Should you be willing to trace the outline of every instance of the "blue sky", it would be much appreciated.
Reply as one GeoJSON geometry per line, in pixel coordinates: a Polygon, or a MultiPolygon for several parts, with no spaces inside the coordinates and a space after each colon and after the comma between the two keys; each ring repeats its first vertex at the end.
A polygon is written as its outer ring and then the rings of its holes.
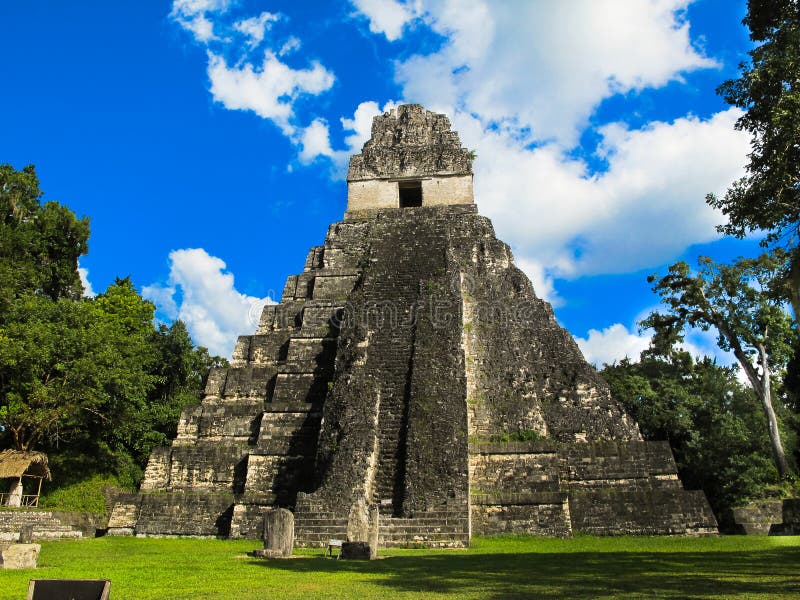
{"type": "MultiPolygon", "coordinates": [[[[0,79],[0,162],[36,165],[46,195],[91,218],[90,253],[80,261],[93,291],[102,291],[118,276],[128,276],[158,307],[159,319],[184,318],[196,341],[218,353],[229,354],[236,335],[253,332],[253,303],[268,297],[278,299],[287,275],[300,271],[309,247],[323,242],[328,224],[341,218],[346,204],[346,161],[367,139],[372,117],[400,102],[418,102],[449,115],[465,146],[476,150],[475,187],[479,211],[493,220],[499,237],[512,246],[519,266],[531,276],[538,294],[554,302],[557,318],[576,337],[590,360],[601,362],[639,353],[649,338],[635,323],[657,304],[645,277],[677,260],[709,254],[721,260],[757,252],[757,242],[720,239],[714,227],[722,218],[703,203],[706,192],[721,193],[742,172],[749,146],[747,136],[732,127],[739,113],[722,102],[714,88],[735,74],[750,47],[744,26],[745,2],[729,0],[418,1],[358,0],[335,2],[216,0],[129,2],[33,0],[0,3],[0,54],[5,58],[0,79]]],[[[691,341],[697,352],[713,352],[713,339],[695,335],[691,341]]]]}

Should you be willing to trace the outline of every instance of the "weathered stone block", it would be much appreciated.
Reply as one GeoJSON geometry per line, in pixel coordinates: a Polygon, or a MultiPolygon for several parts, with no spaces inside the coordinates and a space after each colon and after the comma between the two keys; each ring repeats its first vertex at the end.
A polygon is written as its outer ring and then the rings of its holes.
{"type": "Polygon", "coordinates": [[[772,526],[780,524],[784,521],[782,503],[780,500],[764,500],[751,503],[742,507],[738,507],[733,510],[733,515],[735,523],[735,531],[740,534],[751,535],[768,535],[772,526]]]}
{"type": "Polygon", "coordinates": [[[773,524],[770,528],[769,535],[800,535],[800,499],[796,498],[790,498],[782,500],[782,523],[778,524],[773,524]]]}
{"type": "Polygon", "coordinates": [[[234,498],[232,494],[203,492],[142,493],[140,510],[136,528],[136,536],[161,535],[173,535],[203,537],[229,537],[234,498]]]}
{"type": "Polygon", "coordinates": [[[792,525],[800,528],[800,498],[787,498],[782,501],[782,513],[783,523],[792,525]]]}
{"type": "Polygon", "coordinates": [[[340,559],[359,560],[370,560],[372,555],[369,542],[357,541],[352,542],[348,541],[342,544],[340,559]]]}
{"type": "Polygon", "coordinates": [[[41,544],[13,544],[4,548],[0,548],[0,566],[4,569],[35,569],[37,566],[38,559],[41,548],[41,544]]]}
{"type": "MultiPolygon", "coordinates": [[[[162,490],[167,488],[169,484],[170,463],[171,449],[166,447],[157,447],[151,453],[147,463],[142,483],[140,487],[141,491],[154,490],[162,490]]],[[[125,525],[114,525],[117,526],[127,526],[125,525]]]]}
{"type": "Polygon", "coordinates": [[[264,549],[270,552],[276,553],[278,556],[285,557],[291,556],[294,544],[294,517],[292,512],[285,509],[279,508],[267,512],[264,516],[264,549]]]}

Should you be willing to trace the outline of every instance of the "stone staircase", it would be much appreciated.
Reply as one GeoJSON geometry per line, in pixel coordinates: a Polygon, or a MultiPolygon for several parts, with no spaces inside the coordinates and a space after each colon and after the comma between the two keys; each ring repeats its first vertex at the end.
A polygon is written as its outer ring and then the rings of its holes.
{"type": "MultiPolygon", "coordinates": [[[[425,252],[426,244],[419,235],[431,235],[427,227],[421,231],[413,227],[413,217],[406,223],[385,222],[374,237],[393,240],[393,244],[373,244],[363,262],[371,264],[369,275],[362,279],[354,307],[368,312],[367,328],[382,333],[361,343],[368,348],[367,381],[375,372],[374,387],[367,382],[365,392],[379,401],[375,431],[377,454],[368,487],[372,491],[367,501],[379,509],[379,546],[384,547],[465,547],[469,541],[469,512],[466,498],[437,510],[425,510],[410,514],[406,496],[409,483],[405,472],[408,459],[409,405],[413,377],[418,303],[430,300],[430,295],[447,285],[439,280],[447,258],[440,252],[425,252]]],[[[318,504],[314,494],[297,502],[295,517],[297,543],[301,546],[326,545],[329,539],[346,536],[348,521],[346,509],[327,513],[325,503],[318,504]]],[[[434,235],[443,235],[444,223],[433,223],[434,235]]]]}
{"type": "Polygon", "coordinates": [[[327,547],[330,539],[346,540],[348,520],[329,512],[315,511],[313,512],[295,512],[295,544],[299,547],[327,547]]]}
{"type": "Polygon", "coordinates": [[[70,525],[66,524],[51,511],[15,509],[13,510],[0,510],[0,542],[18,542],[21,528],[30,525],[33,529],[33,541],[76,539],[84,538],[82,531],[70,525]]]}
{"type": "Polygon", "coordinates": [[[402,397],[399,402],[394,398],[384,398],[381,402],[379,412],[379,452],[374,487],[373,502],[378,505],[380,512],[382,516],[393,516],[402,509],[403,489],[404,480],[402,476],[405,454],[405,435],[406,431],[405,406],[402,397]]]}
{"type": "MultiPolygon", "coordinates": [[[[405,548],[424,547],[458,548],[469,546],[469,528],[468,519],[464,511],[444,510],[427,512],[412,518],[391,517],[380,515],[378,543],[380,548],[401,547],[405,548]]],[[[297,511],[295,515],[295,542],[298,547],[326,547],[331,539],[347,539],[348,519],[329,512],[319,511],[297,511]]]]}
{"type": "Polygon", "coordinates": [[[421,516],[410,518],[380,518],[378,528],[379,534],[378,538],[379,546],[383,548],[396,547],[425,547],[434,548],[438,547],[447,548],[468,547],[470,539],[468,517],[464,510],[428,511],[421,516]]]}

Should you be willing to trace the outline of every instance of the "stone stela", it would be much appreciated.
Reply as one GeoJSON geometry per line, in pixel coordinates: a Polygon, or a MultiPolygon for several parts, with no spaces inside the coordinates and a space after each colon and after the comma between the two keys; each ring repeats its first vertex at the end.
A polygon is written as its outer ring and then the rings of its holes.
{"type": "Polygon", "coordinates": [[[349,164],[347,210],[343,221],[331,225],[322,246],[311,248],[303,272],[288,278],[280,304],[265,307],[256,334],[239,337],[230,368],[211,370],[202,403],[183,412],[173,445],[153,451],[139,493],[119,499],[109,522],[110,534],[209,536],[262,539],[265,513],[281,507],[293,511],[295,545],[327,547],[331,540],[367,543],[370,548],[398,546],[464,547],[474,534],[524,533],[551,536],[629,534],[716,534],[716,523],[703,492],[683,490],[668,444],[643,441],[637,425],[611,396],[608,386],[585,360],[569,333],[558,325],[549,304],[537,297],[528,278],[516,267],[509,246],[496,238],[490,220],[478,214],[473,197],[472,153],[463,148],[447,117],[407,104],[374,119],[371,138],[349,164]]]}

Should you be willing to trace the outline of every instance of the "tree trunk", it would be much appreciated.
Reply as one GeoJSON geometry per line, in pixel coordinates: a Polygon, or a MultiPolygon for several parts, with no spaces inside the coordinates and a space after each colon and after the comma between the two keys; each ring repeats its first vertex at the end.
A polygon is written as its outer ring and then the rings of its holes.
{"type": "Polygon", "coordinates": [[[778,469],[780,478],[783,479],[788,476],[791,472],[782,444],[778,423],[772,403],[771,392],[771,374],[769,369],[765,347],[759,344],[759,355],[762,371],[762,384],[759,389],[754,390],[760,397],[768,423],[768,428],[770,441],[776,465],[778,469]]]}

